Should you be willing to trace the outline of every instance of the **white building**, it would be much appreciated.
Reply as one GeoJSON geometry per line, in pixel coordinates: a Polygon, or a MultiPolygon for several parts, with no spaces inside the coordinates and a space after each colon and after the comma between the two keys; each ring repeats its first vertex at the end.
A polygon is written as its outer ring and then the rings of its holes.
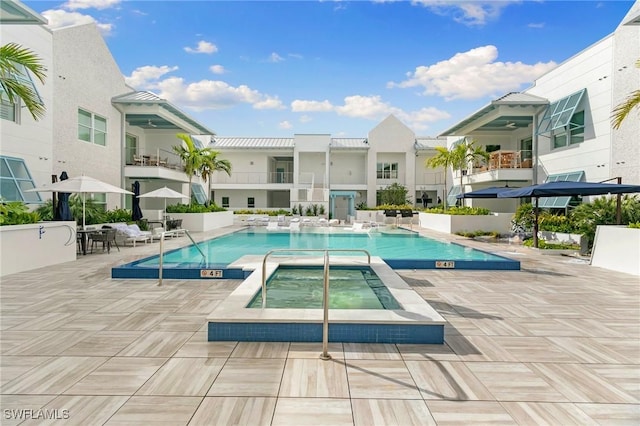
{"type": "MultiPolygon", "coordinates": [[[[362,138],[335,138],[328,134],[297,134],[290,138],[221,137],[167,101],[149,92],[139,92],[127,86],[117,65],[95,25],[87,24],[50,31],[43,26],[44,19],[17,0],[0,2],[1,43],[16,42],[37,52],[47,69],[47,84],[33,83],[47,108],[46,116],[36,123],[21,105],[2,102],[0,162],[2,166],[0,197],[37,204],[52,195],[28,193],[24,190],[49,183],[64,170],[71,176],[85,174],[128,189],[137,180],[143,193],[165,186],[188,195],[190,182],[172,148],[180,143],[176,133],[189,133],[200,146],[210,146],[232,163],[232,176],[217,172],[210,183],[212,200],[231,209],[274,209],[318,205],[335,218],[346,219],[358,204],[377,205],[379,191],[394,182],[405,186],[412,201],[418,201],[424,191],[432,203],[450,193],[449,203],[455,202],[459,179],[458,171],[447,171],[448,189],[444,188],[444,170],[425,168],[425,161],[436,153],[435,148],[463,138],[475,139],[493,153],[487,164],[470,164],[462,179],[465,192],[491,186],[522,186],[548,179],[577,179],[600,181],[620,176],[625,183],[640,183],[639,121],[633,113],[616,132],[610,127],[611,110],[640,86],[640,70],[633,65],[640,56],[640,3],[636,2],[619,27],[611,35],[580,52],[540,78],[523,93],[508,93],[451,127],[436,138],[418,137],[393,115],[386,118],[362,138]]],[[[107,208],[130,207],[131,196],[95,193],[95,199],[107,208]]],[[[471,205],[488,206],[499,212],[515,212],[518,200],[468,200],[471,205]]],[[[141,203],[146,218],[159,219],[164,200],[145,199],[141,203]]],[[[206,201],[209,183],[195,177],[191,190],[200,202],[206,201]]],[[[551,206],[564,207],[569,200],[550,200],[551,206]]]]}
{"type": "MultiPolygon", "coordinates": [[[[549,180],[580,180],[597,182],[620,177],[623,183],[640,184],[640,122],[636,111],[632,112],[617,131],[611,128],[611,115],[615,107],[640,86],[640,70],[634,65],[640,58],[640,2],[636,2],[613,33],[570,58],[551,71],[537,79],[530,88],[521,93],[508,93],[443,132],[441,136],[472,139],[493,153],[488,164],[469,165],[462,182],[465,192],[493,186],[524,186],[549,180]]],[[[517,200],[491,200],[473,199],[466,202],[475,206],[487,206],[496,211],[515,211],[517,200]]],[[[541,207],[566,208],[569,198],[555,199],[541,199],[541,207]]],[[[450,189],[450,201],[460,190],[459,185],[450,189]]]]}

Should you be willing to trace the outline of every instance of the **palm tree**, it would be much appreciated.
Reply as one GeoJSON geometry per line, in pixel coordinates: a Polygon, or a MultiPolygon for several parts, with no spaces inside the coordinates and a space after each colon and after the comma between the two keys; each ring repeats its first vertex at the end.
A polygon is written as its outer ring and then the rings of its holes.
{"type": "Polygon", "coordinates": [[[453,148],[452,158],[452,166],[459,171],[461,195],[464,195],[463,176],[462,171],[467,169],[469,164],[479,159],[488,160],[489,155],[482,146],[475,145],[476,140],[469,141],[465,139],[464,142],[457,145],[453,148]]]}
{"type": "MultiPolygon", "coordinates": [[[[436,155],[430,158],[425,161],[425,167],[436,168],[440,167],[444,168],[444,186],[446,191],[447,185],[447,171],[448,167],[452,165],[454,161],[453,152],[445,147],[434,147],[437,151],[436,155]]],[[[447,207],[447,199],[446,194],[443,194],[443,205],[445,211],[447,207]]]]}
{"type": "Polygon", "coordinates": [[[36,121],[44,117],[46,110],[37,93],[29,84],[25,84],[23,80],[29,78],[25,73],[25,69],[31,72],[43,85],[46,77],[45,73],[46,69],[37,55],[29,49],[21,46],[16,43],[9,43],[0,47],[0,85],[3,92],[9,102],[16,103],[18,99],[22,100],[34,119],[36,121]]]}
{"type": "MultiPolygon", "coordinates": [[[[619,129],[622,123],[630,112],[635,108],[640,107],[640,90],[634,90],[624,102],[616,107],[613,112],[612,121],[612,125],[614,129],[619,129]]],[[[640,68],[640,59],[635,63],[636,67],[640,68]]]]}
{"type": "Polygon", "coordinates": [[[211,179],[213,175],[216,171],[222,171],[226,173],[230,176],[231,174],[231,163],[227,160],[222,159],[218,159],[219,152],[213,151],[209,149],[203,157],[203,162],[201,168],[201,173],[203,178],[208,184],[208,195],[209,203],[211,203],[211,179]]]}
{"type": "Polygon", "coordinates": [[[176,134],[177,137],[182,140],[182,144],[180,145],[173,146],[173,150],[181,159],[183,163],[185,172],[189,180],[189,199],[191,204],[191,189],[192,179],[194,175],[199,175],[202,171],[202,166],[204,161],[204,157],[209,155],[210,148],[198,148],[194,143],[190,135],[186,134],[176,134]]]}

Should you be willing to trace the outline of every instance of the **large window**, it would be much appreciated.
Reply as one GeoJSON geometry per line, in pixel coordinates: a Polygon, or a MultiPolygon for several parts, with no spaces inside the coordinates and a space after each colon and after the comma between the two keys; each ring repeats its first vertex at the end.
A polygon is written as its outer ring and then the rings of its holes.
{"type": "Polygon", "coordinates": [[[584,141],[584,111],[581,111],[574,114],[567,125],[563,128],[552,131],[553,149],[565,147],[572,144],[580,143],[584,141]]]}
{"type": "Polygon", "coordinates": [[[36,187],[23,159],[10,157],[0,156],[0,198],[6,201],[22,201],[26,203],[40,203],[42,200],[37,192],[25,192],[25,191],[36,187]]]}
{"type": "Polygon", "coordinates": [[[101,146],[106,146],[107,131],[106,118],[102,117],[81,109],[78,109],[78,138],[81,140],[101,146]]]}
{"type": "Polygon", "coordinates": [[[198,204],[202,204],[203,205],[206,203],[207,199],[205,191],[201,184],[197,183],[192,183],[191,187],[192,197],[196,200],[198,204]]]}
{"type": "Polygon", "coordinates": [[[381,162],[383,163],[377,163],[377,179],[398,179],[398,163],[387,163],[381,162]]]}

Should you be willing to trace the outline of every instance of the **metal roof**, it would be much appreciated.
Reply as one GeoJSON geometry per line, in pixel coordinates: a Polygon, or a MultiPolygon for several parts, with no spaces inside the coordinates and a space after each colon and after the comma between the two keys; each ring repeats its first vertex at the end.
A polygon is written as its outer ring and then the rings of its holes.
{"type": "Polygon", "coordinates": [[[264,149],[294,149],[294,138],[263,138],[241,137],[214,137],[212,142],[209,146],[216,149],[220,148],[233,149],[245,149],[249,148],[264,149]]]}
{"type": "Polygon", "coordinates": [[[0,24],[17,24],[24,25],[29,24],[42,25],[46,25],[49,21],[19,1],[13,0],[3,0],[0,3],[0,24]]]}
{"type": "MultiPolygon", "coordinates": [[[[190,117],[168,101],[151,92],[145,91],[135,91],[129,93],[113,97],[112,103],[131,106],[154,105],[164,109],[178,118],[186,122],[198,130],[198,133],[205,134],[215,134],[215,132],[190,117]]],[[[180,130],[181,127],[158,115],[146,113],[141,114],[137,114],[132,111],[126,111],[125,118],[130,125],[145,128],[174,129],[180,130]]]]}
{"type": "Polygon", "coordinates": [[[416,150],[432,150],[436,147],[440,146],[441,147],[446,147],[447,143],[447,138],[431,137],[417,137],[414,146],[416,150]]]}
{"type": "Polygon", "coordinates": [[[331,149],[369,149],[370,147],[368,143],[368,139],[364,138],[331,138],[331,149]]]}
{"type": "MultiPolygon", "coordinates": [[[[469,125],[486,117],[487,115],[496,111],[503,106],[510,107],[534,107],[548,105],[550,101],[541,97],[525,93],[516,92],[512,92],[494,100],[490,103],[443,132],[438,136],[462,136],[459,132],[469,125]]],[[[478,127],[476,130],[512,130],[516,128],[528,126],[532,121],[532,114],[529,117],[516,114],[514,110],[514,114],[504,116],[478,127]]]]}

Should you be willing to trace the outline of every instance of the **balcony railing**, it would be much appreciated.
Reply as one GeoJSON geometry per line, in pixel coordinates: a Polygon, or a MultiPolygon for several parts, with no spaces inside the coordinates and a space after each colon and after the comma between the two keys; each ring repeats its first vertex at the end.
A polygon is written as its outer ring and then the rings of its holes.
{"type": "Polygon", "coordinates": [[[293,184],[293,173],[287,172],[232,172],[231,176],[229,176],[224,173],[217,173],[213,175],[212,183],[221,184],[293,184]]]}
{"type": "Polygon", "coordinates": [[[476,165],[469,170],[467,174],[482,173],[480,172],[503,169],[532,169],[532,156],[530,150],[511,151],[505,150],[490,152],[489,160],[485,163],[476,165]]]}
{"type": "Polygon", "coordinates": [[[180,157],[173,152],[158,148],[151,150],[145,150],[141,149],[135,150],[128,150],[126,158],[126,164],[130,165],[146,167],[160,167],[182,171],[184,169],[180,157]]]}

